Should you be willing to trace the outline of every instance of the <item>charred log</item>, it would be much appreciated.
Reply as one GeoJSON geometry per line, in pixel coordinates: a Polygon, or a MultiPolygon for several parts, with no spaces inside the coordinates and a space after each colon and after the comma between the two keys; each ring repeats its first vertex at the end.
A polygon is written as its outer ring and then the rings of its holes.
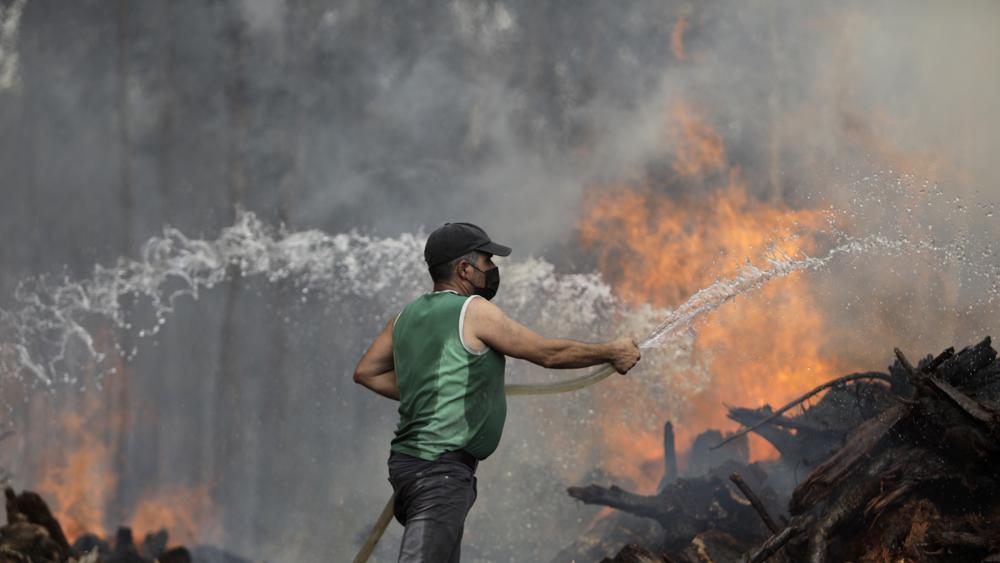
{"type": "MultiPolygon", "coordinates": [[[[718,443],[714,448],[719,448],[736,439],[769,423],[778,419],[786,412],[799,405],[826,389],[841,387],[850,382],[854,381],[875,379],[890,382],[891,378],[883,374],[875,372],[867,372],[841,377],[827,382],[809,391],[803,395],[770,414],[770,407],[765,407],[769,414],[764,416],[746,428],[735,433],[718,443]]],[[[842,413],[835,418],[838,425],[842,425],[848,422],[843,420],[842,413]]],[[[799,427],[807,429],[811,428],[807,421],[799,427]]],[[[731,416],[734,409],[730,409],[731,416]]],[[[817,413],[823,412],[820,408],[817,413]]],[[[817,432],[822,429],[816,428],[817,432]]]]}
{"type": "MultiPolygon", "coordinates": [[[[779,522],[770,516],[778,498],[773,489],[763,487],[766,478],[759,466],[728,460],[729,468],[748,476],[749,485],[734,477],[731,485],[717,469],[702,477],[686,477],[662,486],[657,496],[637,495],[616,487],[570,488],[570,494],[585,502],[609,506],[656,521],[664,531],[656,547],[677,561],[808,561],[812,563],[835,561],[1000,561],[1000,361],[988,338],[956,353],[952,347],[935,356],[925,356],[914,365],[900,349],[887,374],[873,373],[855,374],[826,383],[778,410],[730,407],[728,416],[744,425],[744,430],[715,443],[729,445],[753,431],[776,446],[782,458],[768,466],[773,471],[792,466],[810,470],[787,488],[789,515],[779,522]],[[793,411],[817,394],[817,390],[827,391],[816,404],[793,411]]],[[[705,457],[703,442],[691,454],[696,461],[705,457]]]]}
{"type": "Polygon", "coordinates": [[[663,487],[679,478],[674,430],[672,422],[668,421],[664,426],[663,436],[664,452],[664,476],[658,490],[662,490],[663,487]]]}
{"type": "Polygon", "coordinates": [[[25,491],[17,495],[12,488],[6,486],[5,490],[7,523],[16,522],[18,513],[22,514],[26,521],[44,528],[53,542],[58,546],[60,557],[67,557],[70,552],[69,544],[60,525],[40,495],[30,491],[25,491]]]}
{"type": "Polygon", "coordinates": [[[888,409],[864,424],[852,435],[847,444],[819,466],[794,492],[791,503],[792,513],[805,512],[822,500],[828,497],[831,492],[861,467],[861,461],[872,456],[883,440],[903,417],[903,407],[896,406],[888,409]]]}
{"type": "Polygon", "coordinates": [[[23,513],[17,512],[0,531],[0,546],[9,560],[18,560],[14,553],[24,557],[28,562],[47,563],[55,563],[63,561],[64,557],[59,545],[53,540],[45,527],[29,521],[23,513]]]}
{"type": "Polygon", "coordinates": [[[897,363],[890,370],[905,377],[911,391],[908,397],[851,433],[845,445],[794,490],[791,506],[792,515],[817,514],[817,521],[806,533],[809,543],[797,555],[811,562],[853,559],[872,560],[903,558],[916,561],[979,561],[996,551],[996,518],[1000,511],[997,463],[1000,459],[1000,419],[994,406],[997,397],[992,384],[998,371],[996,355],[987,339],[956,354],[950,349],[933,358],[927,357],[915,367],[901,350],[896,349],[897,363]]]}
{"type": "Polygon", "coordinates": [[[607,488],[595,485],[568,488],[569,495],[586,503],[607,506],[657,521],[663,529],[663,545],[670,552],[681,551],[697,535],[712,529],[726,530],[739,541],[751,546],[759,538],[769,533],[755,510],[736,488],[723,476],[736,470],[742,471],[762,494],[765,502],[774,504],[776,500],[774,492],[763,484],[765,475],[756,465],[744,466],[730,461],[715,472],[703,477],[679,479],[664,488],[659,494],[650,496],[638,495],[613,486],[607,488]]]}
{"type": "Polygon", "coordinates": [[[687,563],[718,563],[735,560],[747,548],[747,544],[738,540],[728,533],[713,529],[699,534],[695,536],[681,554],[681,560],[687,563]]]}
{"type": "Polygon", "coordinates": [[[673,563],[671,560],[663,556],[657,555],[638,545],[631,544],[622,548],[618,554],[613,558],[603,558],[600,563],[673,563]]]}
{"type": "Polygon", "coordinates": [[[595,523],[571,544],[563,548],[551,561],[555,563],[563,563],[569,561],[597,561],[621,550],[623,546],[633,545],[656,546],[660,544],[661,527],[652,520],[619,511],[598,518],[595,523]]]}
{"type": "Polygon", "coordinates": [[[745,563],[761,563],[769,559],[778,554],[779,550],[795,536],[801,532],[801,529],[797,527],[788,527],[778,532],[758,547],[744,555],[741,561],[745,563]]]}
{"type": "Polygon", "coordinates": [[[131,529],[124,527],[118,528],[114,542],[109,542],[93,534],[82,534],[70,547],[60,525],[40,495],[29,491],[18,494],[8,487],[5,491],[6,500],[7,524],[0,528],[0,563],[250,563],[250,561],[210,546],[199,546],[193,552],[182,546],[168,547],[168,536],[165,530],[146,535],[141,545],[135,543],[131,529]]]}
{"type": "Polygon", "coordinates": [[[765,526],[773,533],[779,533],[779,526],[776,524],[759,498],[746,483],[738,473],[733,473],[729,478],[751,504],[751,505],[757,512],[765,526]]]}

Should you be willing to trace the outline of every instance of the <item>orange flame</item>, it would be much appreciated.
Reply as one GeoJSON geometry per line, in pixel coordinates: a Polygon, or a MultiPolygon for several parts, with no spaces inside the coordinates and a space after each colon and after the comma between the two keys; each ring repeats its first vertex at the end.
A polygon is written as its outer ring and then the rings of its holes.
{"type": "Polygon", "coordinates": [[[203,485],[192,489],[180,487],[157,494],[140,500],[129,525],[135,531],[149,532],[164,529],[168,530],[170,540],[176,544],[190,545],[198,541],[217,541],[221,536],[221,524],[220,515],[213,503],[207,486],[203,485]]]}
{"type": "Polygon", "coordinates": [[[110,468],[110,448],[93,432],[88,430],[86,420],[89,416],[69,413],[62,420],[62,434],[77,444],[64,458],[63,463],[53,465],[46,471],[37,487],[44,498],[50,499],[55,517],[59,520],[70,542],[87,531],[103,537],[107,535],[104,526],[104,508],[116,484],[110,468]]]}
{"type": "MultiPolygon", "coordinates": [[[[68,448],[68,453],[53,452],[57,457],[47,462],[36,489],[50,504],[54,515],[61,524],[68,539],[71,543],[85,532],[108,538],[107,524],[119,524],[110,522],[106,510],[114,496],[118,479],[112,463],[118,442],[126,431],[120,390],[128,384],[126,366],[112,346],[100,346],[114,363],[115,373],[103,379],[104,392],[91,387],[84,392],[82,406],[79,411],[66,414],[60,419],[57,431],[68,448]],[[108,408],[109,403],[118,408],[108,408]]],[[[193,488],[171,485],[162,490],[151,490],[138,500],[129,523],[135,537],[140,540],[145,534],[166,529],[172,544],[217,540],[221,535],[221,518],[211,500],[208,487],[203,485],[193,488]]],[[[106,332],[98,336],[99,344],[111,342],[106,332]]]]}
{"type": "Polygon", "coordinates": [[[677,19],[671,34],[671,50],[674,57],[679,60],[685,60],[687,57],[685,52],[683,40],[684,34],[688,27],[688,21],[682,16],[677,19]]]}
{"type": "MultiPolygon", "coordinates": [[[[694,182],[706,196],[671,198],[650,185],[622,186],[588,197],[579,227],[580,242],[595,253],[599,266],[621,297],[633,303],[665,307],[676,307],[694,292],[731,273],[745,258],[759,263],[773,246],[791,254],[814,251],[815,241],[807,234],[823,225],[826,215],[816,210],[793,210],[781,204],[763,204],[750,197],[739,169],[728,164],[722,139],[697,112],[680,103],[673,114],[674,170],[681,181],[694,182]],[[712,185],[713,178],[725,185],[712,185]]],[[[795,275],[727,304],[699,326],[694,345],[696,354],[713,378],[707,388],[690,391],[684,398],[684,412],[668,412],[665,400],[652,394],[633,394],[634,389],[613,389],[600,400],[629,405],[634,412],[661,412],[674,418],[678,450],[687,450],[696,435],[708,428],[731,430],[738,426],[726,418],[724,404],[754,406],[783,404],[820,381],[846,369],[824,355],[816,336],[824,332],[824,318],[805,278],[795,275]]],[[[637,431],[624,420],[608,419],[600,423],[606,447],[619,454],[606,464],[605,471],[627,477],[647,489],[662,472],[662,437],[637,431]]],[[[763,440],[751,438],[751,455],[755,460],[776,455],[763,440]]]]}
{"type": "Polygon", "coordinates": [[[673,169],[679,176],[689,178],[703,178],[705,175],[723,170],[727,167],[727,161],[724,144],[722,137],[704,121],[704,116],[682,101],[675,104],[672,118],[674,122],[671,131],[673,137],[683,141],[676,144],[676,154],[673,164],[673,169]]]}
{"type": "MultiPolygon", "coordinates": [[[[117,482],[112,466],[114,437],[121,435],[124,420],[119,411],[105,409],[104,399],[98,389],[90,388],[82,398],[80,411],[65,413],[59,421],[57,435],[61,437],[66,452],[53,452],[57,457],[47,462],[37,488],[44,498],[51,499],[54,515],[61,524],[67,537],[71,542],[87,531],[106,538],[105,509],[113,495],[117,482]]],[[[97,347],[109,350],[107,356],[113,364],[116,376],[110,376],[104,381],[105,393],[110,395],[119,384],[125,367],[121,357],[110,344],[112,338],[109,329],[103,329],[97,335],[97,347]]],[[[91,365],[89,371],[96,374],[96,365],[91,365]]]]}

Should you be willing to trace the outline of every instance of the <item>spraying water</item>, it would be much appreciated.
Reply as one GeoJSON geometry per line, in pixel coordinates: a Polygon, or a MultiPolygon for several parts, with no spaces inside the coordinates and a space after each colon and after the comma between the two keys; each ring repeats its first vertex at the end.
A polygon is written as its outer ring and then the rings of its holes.
{"type": "MultiPolygon", "coordinates": [[[[404,234],[395,238],[381,238],[353,232],[332,235],[316,230],[292,232],[267,226],[251,212],[239,211],[234,225],[223,229],[215,240],[195,239],[169,226],[142,246],[140,259],[120,258],[113,267],[96,265],[89,280],[43,277],[22,281],[14,295],[16,305],[9,310],[0,309],[0,375],[34,386],[79,382],[79,368],[91,361],[101,365],[106,355],[95,343],[95,329],[102,320],[141,339],[157,335],[182,298],[198,299],[200,294],[236,275],[264,278],[270,282],[292,280],[300,289],[303,302],[312,294],[322,294],[331,301],[380,295],[386,310],[396,310],[424,289],[422,250],[424,233],[404,234]],[[127,304],[138,300],[148,308],[152,322],[146,326],[134,326],[127,304]]],[[[539,292],[549,299],[571,294],[577,325],[595,324],[622,313],[647,328],[655,325],[642,343],[643,348],[661,347],[673,337],[691,329],[696,320],[736,297],[797,271],[823,269],[840,255],[897,255],[925,252],[962,264],[969,275],[989,281],[986,301],[991,304],[1000,294],[1000,281],[991,246],[985,247],[979,261],[969,255],[969,237],[961,234],[945,243],[932,236],[921,238],[881,234],[853,237],[840,230],[831,218],[827,235],[834,243],[820,256],[788,256],[775,245],[761,266],[747,260],[731,277],[720,279],[698,291],[673,310],[657,311],[632,309],[619,301],[597,275],[556,275],[551,264],[533,258],[509,265],[501,304],[514,312],[536,310],[539,292]]],[[[114,341],[125,360],[134,358],[138,346],[123,351],[114,341]]],[[[872,201],[855,202],[854,209],[862,210],[882,202],[872,201]]],[[[960,214],[966,210],[959,200],[956,209],[960,214]]],[[[879,184],[880,178],[864,179],[879,184]]]]}
{"type": "MultiPolygon", "coordinates": [[[[265,225],[253,214],[244,212],[214,239],[198,239],[170,227],[144,244],[138,259],[123,258],[112,266],[97,266],[88,278],[49,277],[26,280],[19,287],[9,308],[0,309],[0,371],[4,384],[16,383],[40,390],[83,385],[88,365],[110,372],[115,364],[107,361],[109,347],[126,345],[100,338],[101,329],[111,326],[120,334],[134,337],[119,353],[128,360],[149,349],[142,343],[161,333],[180,308],[190,308],[209,291],[237,275],[270,283],[289,283],[298,301],[334,311],[341,304],[361,299],[376,303],[380,311],[361,323],[374,326],[428,287],[421,256],[423,233],[381,238],[358,233],[328,234],[316,230],[294,232],[265,225]]],[[[907,237],[885,232],[866,236],[850,236],[832,226],[823,234],[823,249],[810,255],[784,255],[777,244],[765,259],[747,263],[698,291],[671,311],[624,304],[597,274],[559,274],[551,263],[532,258],[504,263],[504,284],[499,303],[511,316],[545,332],[585,339],[607,338],[625,331],[650,335],[643,342],[647,365],[656,366],[657,356],[673,349],[710,313],[739,296],[749,296],[763,286],[796,272],[823,271],[861,257],[909,256],[924,253],[962,265],[966,275],[988,281],[994,289],[984,294],[988,300],[995,298],[996,265],[968,249],[968,238],[960,235],[945,244],[936,237],[907,237]]],[[[594,373],[575,380],[510,385],[511,394],[563,391],[584,386],[609,374],[594,373]]],[[[665,380],[663,371],[653,368],[642,378],[665,380]]],[[[568,418],[576,416],[575,403],[568,410],[568,418]]],[[[535,373],[539,377],[561,377],[535,373]]]]}
{"type": "MultiPolygon", "coordinates": [[[[389,263],[405,268],[415,266],[423,238],[409,234],[395,239],[379,239],[356,234],[328,235],[318,231],[291,232],[269,229],[251,213],[241,212],[235,224],[223,230],[216,240],[191,239],[174,228],[166,228],[162,237],[154,237],[143,245],[139,261],[122,257],[114,267],[95,266],[93,277],[83,280],[40,278],[20,283],[15,295],[19,308],[8,311],[0,310],[0,362],[3,374],[16,377],[33,376],[31,383],[48,386],[58,382],[75,383],[79,376],[73,370],[91,360],[102,362],[106,355],[96,347],[92,326],[95,320],[109,321],[119,329],[143,338],[156,335],[183,296],[197,300],[200,294],[226,280],[236,271],[243,276],[262,276],[272,282],[292,278],[300,285],[304,300],[310,291],[331,288],[351,288],[347,295],[374,296],[395,280],[382,265],[389,263]],[[151,309],[153,324],[135,327],[128,318],[126,302],[139,297],[151,309]]],[[[129,360],[137,353],[135,348],[120,351],[129,360]]]]}
{"type": "MultiPolygon", "coordinates": [[[[330,299],[374,296],[393,289],[386,309],[400,308],[410,296],[418,294],[425,285],[422,275],[400,277],[397,270],[420,272],[424,267],[421,259],[424,234],[405,234],[397,238],[380,238],[354,233],[330,235],[314,230],[295,232],[269,228],[252,213],[244,212],[214,240],[193,239],[174,228],[166,228],[162,237],[154,237],[144,244],[139,261],[122,257],[114,267],[96,266],[92,278],[81,280],[39,278],[20,283],[15,295],[19,307],[10,311],[0,309],[0,373],[37,386],[79,382],[79,367],[95,361],[99,366],[107,356],[95,343],[94,328],[101,319],[142,339],[157,335],[182,298],[198,299],[201,293],[229,279],[234,270],[244,277],[262,276],[270,282],[292,279],[301,289],[303,301],[312,293],[326,293],[330,299]],[[151,310],[152,325],[135,327],[125,304],[141,300],[151,310]]],[[[620,312],[649,321],[659,314],[662,318],[640,346],[647,349],[662,346],[674,336],[691,329],[697,319],[737,297],[796,271],[821,269],[839,255],[903,250],[905,244],[875,236],[855,239],[839,234],[845,240],[821,256],[789,256],[777,251],[761,267],[748,261],[732,276],[701,289],[673,311],[625,311],[628,307],[613,297],[610,288],[593,275],[554,275],[550,264],[535,259],[511,265],[510,287],[505,287],[505,303],[517,309],[533,308],[541,276],[549,281],[548,294],[573,296],[578,323],[586,325],[620,312]]],[[[560,392],[585,382],[575,380],[548,386],[548,392],[560,392]]],[[[547,392],[541,387],[512,386],[511,395],[531,389],[534,394],[547,392]]],[[[118,351],[128,360],[135,356],[138,346],[123,351],[116,340],[118,351]]]]}

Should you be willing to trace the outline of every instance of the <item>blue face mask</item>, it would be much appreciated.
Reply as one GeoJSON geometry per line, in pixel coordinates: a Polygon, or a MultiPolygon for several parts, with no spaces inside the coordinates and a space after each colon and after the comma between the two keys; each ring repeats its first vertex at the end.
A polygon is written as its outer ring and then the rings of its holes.
{"type": "Polygon", "coordinates": [[[497,267],[487,270],[482,270],[470,263],[469,265],[485,275],[485,285],[482,287],[475,287],[474,294],[478,295],[490,301],[497,293],[499,288],[500,282],[499,268],[497,267]]]}

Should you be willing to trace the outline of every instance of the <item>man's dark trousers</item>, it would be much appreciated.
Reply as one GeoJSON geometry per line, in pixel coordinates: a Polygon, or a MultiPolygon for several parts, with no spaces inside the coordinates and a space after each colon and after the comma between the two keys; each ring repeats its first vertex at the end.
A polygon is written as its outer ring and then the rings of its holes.
{"type": "Polygon", "coordinates": [[[399,555],[399,563],[458,563],[460,559],[460,547],[466,515],[477,497],[475,470],[476,461],[466,454],[447,454],[434,461],[428,461],[394,451],[388,461],[390,482],[395,490],[394,512],[397,519],[405,528],[399,555]]]}

